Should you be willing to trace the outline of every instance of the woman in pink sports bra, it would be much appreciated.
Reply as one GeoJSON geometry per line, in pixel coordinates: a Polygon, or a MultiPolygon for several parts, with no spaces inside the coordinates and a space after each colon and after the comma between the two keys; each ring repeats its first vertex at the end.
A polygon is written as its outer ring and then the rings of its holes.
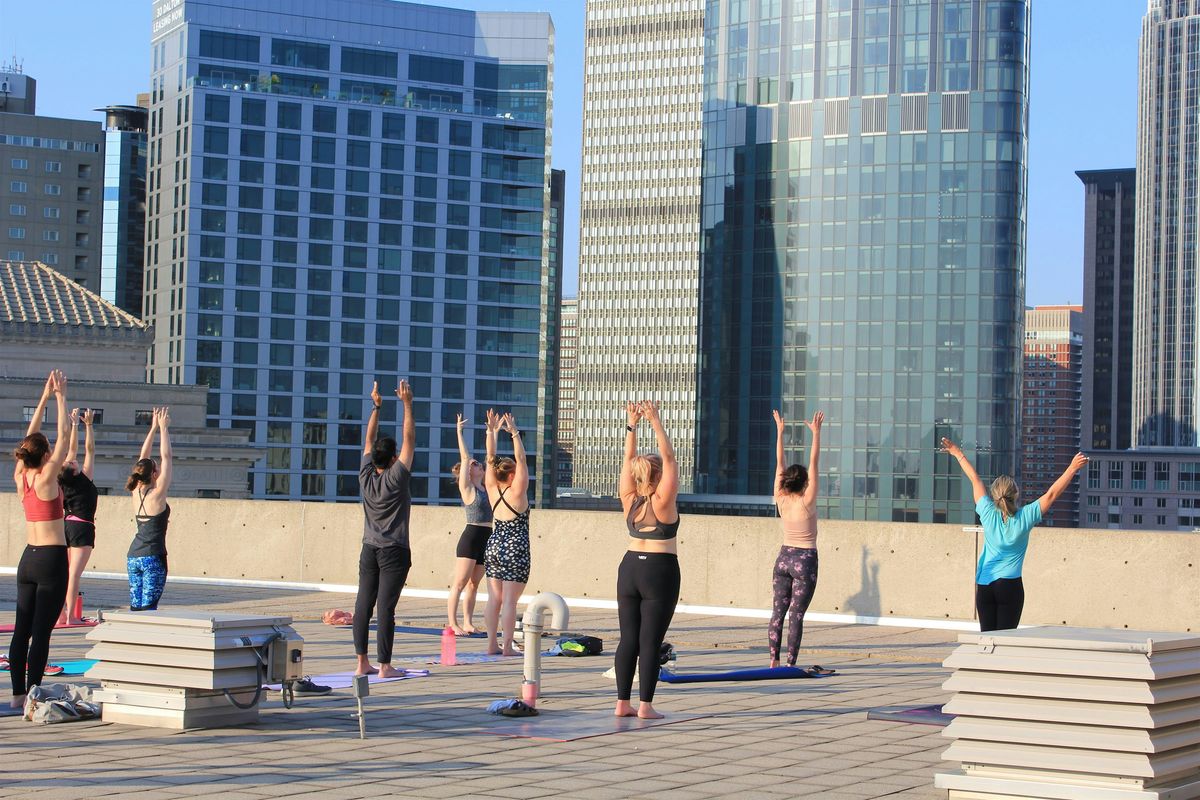
{"type": "Polygon", "coordinates": [[[41,683],[47,665],[50,637],[64,603],[68,581],[68,560],[64,524],[63,497],[58,478],[68,450],[69,420],[66,404],[66,378],[60,370],[53,370],[49,376],[25,437],[13,453],[16,463],[13,475],[26,517],[27,544],[17,567],[16,619],[8,654],[13,695],[8,713],[23,708],[28,689],[41,683]],[[43,412],[51,394],[55,397],[57,408],[57,439],[52,450],[46,437],[38,431],[43,412]]]}
{"type": "MultiPolygon", "coordinates": [[[[773,595],[773,608],[768,630],[768,641],[771,669],[779,666],[783,622],[786,615],[789,621],[788,654],[787,665],[794,668],[803,633],[803,619],[814,593],[818,577],[817,522],[818,463],[823,412],[819,411],[805,425],[813,432],[808,468],[795,464],[785,468],[784,436],[785,420],[777,409],[773,414],[777,429],[776,457],[777,467],[773,494],[782,523],[784,540],[772,573],[773,595]]],[[[810,671],[827,672],[819,667],[812,667],[810,671]]]]}

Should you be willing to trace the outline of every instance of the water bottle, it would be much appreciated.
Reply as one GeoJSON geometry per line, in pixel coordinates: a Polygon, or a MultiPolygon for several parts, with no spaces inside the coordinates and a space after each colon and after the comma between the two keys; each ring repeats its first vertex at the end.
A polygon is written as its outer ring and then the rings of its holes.
{"type": "Polygon", "coordinates": [[[525,704],[531,707],[535,707],[537,699],[539,695],[539,685],[537,681],[525,679],[522,684],[522,699],[525,704]]]}
{"type": "Polygon", "coordinates": [[[450,626],[446,626],[442,632],[441,645],[441,664],[444,666],[452,666],[457,664],[456,655],[456,637],[454,631],[450,626]]]}

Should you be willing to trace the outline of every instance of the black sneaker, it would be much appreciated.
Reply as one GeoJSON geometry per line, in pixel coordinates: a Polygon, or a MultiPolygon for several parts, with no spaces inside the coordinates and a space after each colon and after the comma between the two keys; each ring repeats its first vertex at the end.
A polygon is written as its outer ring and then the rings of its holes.
{"type": "Polygon", "coordinates": [[[318,695],[325,695],[332,691],[332,687],[317,684],[312,681],[309,676],[305,676],[300,680],[293,682],[293,690],[295,694],[318,695]]]}

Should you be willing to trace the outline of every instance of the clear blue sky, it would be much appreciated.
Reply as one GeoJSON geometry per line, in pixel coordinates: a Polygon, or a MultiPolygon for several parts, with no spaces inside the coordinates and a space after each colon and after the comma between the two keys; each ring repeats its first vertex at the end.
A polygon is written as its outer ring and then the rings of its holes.
{"type": "MultiPolygon", "coordinates": [[[[1137,42],[1145,3],[1140,0],[1038,0],[1034,3],[1029,175],[1028,304],[1082,302],[1082,188],[1074,171],[1134,166],[1137,98],[1137,42]]],[[[136,94],[148,88],[150,0],[59,0],[53,3],[0,0],[0,63],[16,57],[38,82],[38,111],[44,115],[100,119],[91,110],[102,105],[133,102],[136,94]]],[[[553,166],[568,171],[564,291],[574,295],[577,283],[579,182],[582,109],[584,0],[440,0],[439,5],[489,11],[550,11],[556,27],[555,100],[553,166]]]]}

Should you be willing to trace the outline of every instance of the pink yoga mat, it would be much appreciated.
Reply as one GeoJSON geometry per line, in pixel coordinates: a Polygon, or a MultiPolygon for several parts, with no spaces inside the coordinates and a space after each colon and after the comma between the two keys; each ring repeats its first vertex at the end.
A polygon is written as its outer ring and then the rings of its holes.
{"type": "MultiPolygon", "coordinates": [[[[315,684],[327,686],[333,689],[349,688],[353,685],[354,670],[324,675],[312,676],[308,678],[315,684]]],[[[428,677],[429,670],[405,670],[405,674],[401,676],[382,678],[377,675],[369,675],[369,684],[386,683],[413,678],[428,677]]],[[[281,689],[281,684],[268,684],[265,688],[277,691],[281,689]]]]}

